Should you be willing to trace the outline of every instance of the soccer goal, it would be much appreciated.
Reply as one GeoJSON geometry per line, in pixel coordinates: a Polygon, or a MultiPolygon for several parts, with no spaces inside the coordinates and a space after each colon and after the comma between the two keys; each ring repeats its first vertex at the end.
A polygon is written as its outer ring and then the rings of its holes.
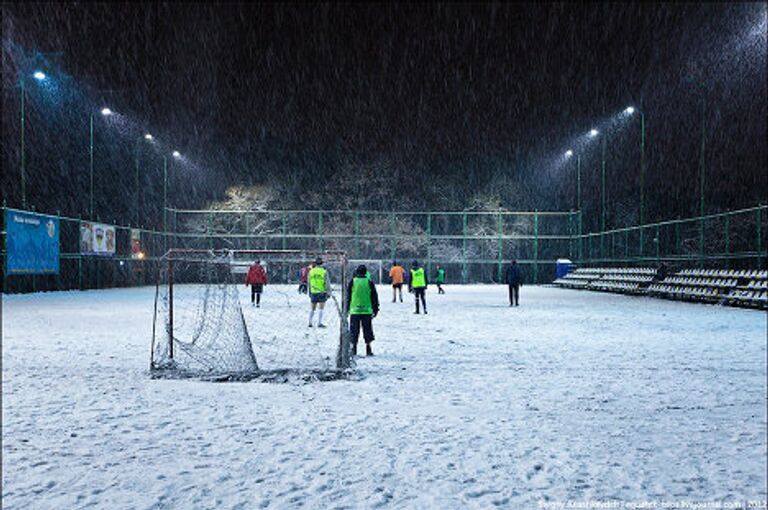
{"type": "Polygon", "coordinates": [[[150,370],[154,377],[207,377],[226,380],[243,380],[295,374],[323,379],[336,378],[348,372],[351,365],[350,346],[346,310],[347,258],[344,252],[321,252],[278,250],[170,250],[162,258],[158,268],[154,309],[150,370]],[[309,296],[299,291],[300,269],[321,258],[332,284],[324,310],[324,328],[308,327],[309,296]],[[268,282],[263,288],[260,307],[253,305],[251,289],[245,283],[247,271],[257,261],[265,268],[268,282]]]}

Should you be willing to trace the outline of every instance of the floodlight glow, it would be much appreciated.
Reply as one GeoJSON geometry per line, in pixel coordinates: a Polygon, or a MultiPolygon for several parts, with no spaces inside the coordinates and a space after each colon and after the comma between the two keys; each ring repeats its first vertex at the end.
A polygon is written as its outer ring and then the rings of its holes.
{"type": "Polygon", "coordinates": [[[144,138],[147,140],[152,140],[153,138],[154,137],[150,134],[148,133],[144,135],[144,138]]]}
{"type": "Polygon", "coordinates": [[[573,155],[573,151],[572,150],[568,150],[565,152],[565,156],[568,158],[569,158],[573,155]]]}
{"type": "Polygon", "coordinates": [[[173,157],[178,159],[181,158],[181,154],[177,151],[173,151],[172,156],[173,154],[173,157]]]}
{"type": "Polygon", "coordinates": [[[593,138],[597,136],[599,134],[598,130],[594,129],[593,129],[589,132],[589,136],[593,138]]]}
{"type": "Polygon", "coordinates": [[[112,115],[113,113],[111,110],[111,109],[105,107],[101,110],[101,114],[105,116],[112,115]]]}
{"type": "Polygon", "coordinates": [[[630,114],[630,115],[634,113],[635,110],[634,107],[630,106],[625,109],[625,113],[630,114]]]}
{"type": "Polygon", "coordinates": [[[33,75],[35,79],[39,80],[40,81],[44,80],[46,77],[45,73],[44,73],[40,71],[36,71],[33,75]]]}

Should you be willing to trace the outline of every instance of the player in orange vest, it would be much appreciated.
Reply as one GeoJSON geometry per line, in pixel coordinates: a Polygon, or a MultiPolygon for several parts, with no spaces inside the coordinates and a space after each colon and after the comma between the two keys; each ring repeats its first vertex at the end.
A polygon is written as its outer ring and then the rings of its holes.
{"type": "Polygon", "coordinates": [[[392,283],[393,291],[393,297],[392,302],[396,302],[396,298],[399,291],[399,299],[401,303],[403,301],[402,294],[402,288],[404,281],[404,277],[405,271],[402,266],[398,265],[396,261],[393,261],[393,266],[390,270],[389,275],[392,283]]]}

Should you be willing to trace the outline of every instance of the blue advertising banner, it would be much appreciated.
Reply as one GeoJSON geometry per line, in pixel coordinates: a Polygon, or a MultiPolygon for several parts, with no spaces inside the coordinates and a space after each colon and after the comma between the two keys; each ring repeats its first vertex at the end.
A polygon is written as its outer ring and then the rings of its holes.
{"type": "Polygon", "coordinates": [[[59,238],[59,219],[56,217],[14,210],[6,208],[5,217],[6,239],[6,275],[59,274],[59,255],[60,251],[59,238]]]}

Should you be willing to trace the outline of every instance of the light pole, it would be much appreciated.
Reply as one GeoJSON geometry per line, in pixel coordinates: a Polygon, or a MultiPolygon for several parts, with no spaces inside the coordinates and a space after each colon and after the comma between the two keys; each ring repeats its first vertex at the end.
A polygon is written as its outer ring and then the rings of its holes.
{"type": "MultiPolygon", "coordinates": [[[[25,162],[25,87],[25,81],[23,73],[20,80],[20,118],[21,122],[20,139],[20,172],[21,182],[22,208],[26,208],[26,185],[25,162]]],[[[34,71],[33,76],[37,81],[42,81],[46,79],[46,74],[40,71],[34,71]]]]}
{"type": "Polygon", "coordinates": [[[20,82],[21,92],[21,115],[20,152],[20,168],[21,184],[22,204],[22,208],[26,209],[25,178],[25,155],[24,138],[25,126],[24,85],[24,79],[23,75],[20,82]]]}
{"type": "Polygon", "coordinates": [[[604,258],[604,234],[606,227],[605,195],[605,164],[606,142],[606,138],[605,135],[602,139],[601,154],[601,225],[600,250],[601,258],[604,258]]]}
{"type": "MultiPolygon", "coordinates": [[[[644,230],[642,226],[644,223],[644,191],[645,169],[645,138],[644,115],[644,111],[641,111],[641,128],[640,167],[640,200],[639,225],[641,226],[639,234],[640,251],[640,255],[642,258],[643,250],[643,234],[644,230]]],[[[627,110],[631,113],[635,110],[630,107],[627,110]]]]}
{"type": "MultiPolygon", "coordinates": [[[[89,115],[90,138],[89,149],[89,215],[90,219],[94,219],[94,213],[93,209],[94,199],[93,193],[94,183],[93,164],[94,160],[93,151],[94,147],[93,138],[93,120],[94,116],[92,112],[89,115]]],[[[101,114],[104,116],[110,116],[113,112],[107,107],[101,109],[101,114]]]]}
{"type": "Polygon", "coordinates": [[[700,211],[699,246],[699,265],[703,263],[704,240],[704,200],[705,164],[705,152],[706,134],[705,125],[706,105],[704,89],[702,85],[702,129],[701,140],[700,163],[700,211]]]}
{"type": "MultiPolygon", "coordinates": [[[[579,152],[577,155],[577,200],[578,222],[579,249],[578,253],[580,261],[583,257],[582,240],[582,222],[581,199],[581,156],[579,152]]],[[[565,153],[565,158],[570,159],[573,155],[573,151],[569,149],[565,153]]]]}
{"type": "Polygon", "coordinates": [[[134,220],[137,227],[139,226],[139,202],[140,190],[139,169],[140,147],[140,143],[142,139],[149,141],[153,140],[152,134],[147,133],[137,139],[136,144],[135,167],[135,186],[136,188],[134,210],[134,220]]]}

